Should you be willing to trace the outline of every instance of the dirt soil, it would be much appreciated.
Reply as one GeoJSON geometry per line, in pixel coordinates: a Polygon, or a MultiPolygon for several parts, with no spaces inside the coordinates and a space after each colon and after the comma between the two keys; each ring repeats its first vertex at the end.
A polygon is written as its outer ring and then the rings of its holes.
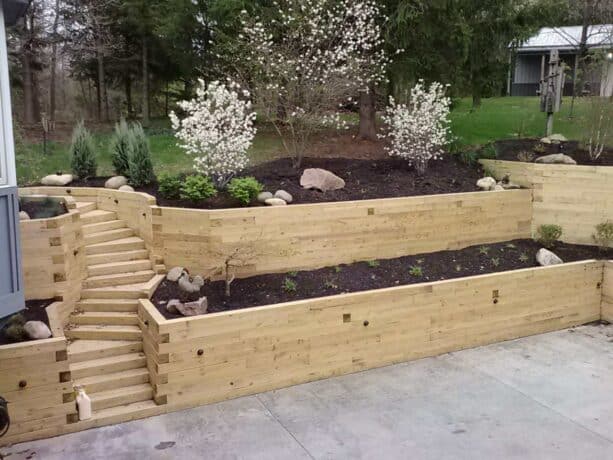
{"type": "MultiPolygon", "coordinates": [[[[167,319],[182,317],[167,313],[165,306],[167,300],[193,301],[204,295],[208,300],[208,313],[225,311],[331,295],[470,276],[538,266],[534,256],[542,246],[533,240],[516,240],[507,242],[469,247],[461,250],[443,251],[391,259],[357,263],[308,271],[263,275],[242,279],[236,279],[231,285],[231,298],[225,298],[225,285],[224,281],[206,282],[199,293],[189,295],[179,291],[177,283],[164,280],[153,295],[152,302],[167,319]]],[[[594,259],[609,259],[613,257],[613,249],[602,251],[595,247],[557,243],[553,251],[566,262],[594,259]]]]}
{"type": "MultiPolygon", "coordinates": [[[[293,203],[310,203],[344,201],[422,195],[477,191],[476,182],[482,175],[479,170],[462,163],[450,155],[446,155],[443,160],[432,160],[425,175],[420,177],[404,160],[387,158],[372,160],[341,158],[306,158],[301,168],[297,170],[292,167],[291,159],[285,158],[257,165],[242,172],[240,176],[253,176],[265,185],[265,190],[273,193],[281,188],[293,196],[293,203]],[[302,171],[307,168],[323,168],[331,171],[344,179],[346,184],[343,189],[324,193],[316,190],[305,190],[299,184],[302,171]]],[[[241,207],[240,203],[224,192],[220,192],[216,197],[198,202],[183,200],[169,200],[159,196],[157,182],[137,190],[154,195],[159,205],[163,206],[210,209],[241,207]]],[[[71,186],[103,187],[106,179],[101,177],[83,181],[74,181],[71,186]]],[[[251,206],[260,206],[258,202],[251,206]]]]}
{"type": "MultiPolygon", "coordinates": [[[[52,299],[47,299],[43,300],[30,300],[26,301],[25,309],[15,314],[8,318],[3,318],[1,323],[2,327],[0,330],[0,345],[10,344],[15,342],[5,335],[6,326],[9,325],[12,317],[20,315],[24,318],[24,323],[30,321],[42,321],[49,326],[49,322],[46,310],[47,305],[48,306],[55,301],[52,299]]],[[[29,341],[27,339],[22,341],[29,341]]]]}
{"type": "Polygon", "coordinates": [[[563,153],[570,156],[580,165],[613,166],[613,148],[609,147],[605,149],[600,158],[596,162],[592,161],[587,150],[580,147],[578,141],[571,141],[560,144],[541,144],[540,139],[510,139],[495,142],[495,146],[497,153],[497,159],[511,161],[520,161],[517,156],[522,151],[532,152],[535,158],[539,156],[557,153],[563,153]],[[539,143],[543,148],[544,152],[535,152],[534,149],[539,143]]]}
{"type": "Polygon", "coordinates": [[[54,217],[65,214],[69,211],[68,210],[64,202],[51,199],[42,201],[38,200],[29,200],[25,197],[19,200],[20,211],[24,211],[29,215],[31,219],[48,218],[54,217]]]}

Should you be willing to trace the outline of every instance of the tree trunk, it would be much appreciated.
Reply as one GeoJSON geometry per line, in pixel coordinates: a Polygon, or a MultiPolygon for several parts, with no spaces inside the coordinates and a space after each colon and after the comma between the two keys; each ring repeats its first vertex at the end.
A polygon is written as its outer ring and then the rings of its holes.
{"type": "Polygon", "coordinates": [[[28,124],[32,124],[36,122],[34,111],[34,102],[33,79],[31,62],[31,58],[29,50],[25,50],[22,55],[23,73],[24,110],[24,123],[28,124]]]}
{"type": "Polygon", "coordinates": [[[132,85],[131,78],[130,76],[127,76],[124,81],[125,87],[125,91],[127,110],[127,119],[131,119],[133,115],[132,89],[132,85]]]}
{"type": "Polygon", "coordinates": [[[49,115],[51,122],[55,121],[56,101],[56,85],[57,63],[57,32],[59,23],[60,5],[60,1],[56,0],[55,7],[55,14],[53,26],[53,33],[52,38],[53,42],[52,46],[50,70],[49,107],[49,115]]]}
{"type": "Polygon", "coordinates": [[[473,90],[472,99],[472,109],[474,110],[479,108],[480,106],[481,108],[481,100],[482,98],[480,92],[473,90]]]}
{"type": "Polygon", "coordinates": [[[105,121],[109,121],[109,114],[108,97],[106,87],[106,85],[104,55],[104,46],[98,34],[96,40],[97,69],[98,79],[98,115],[100,120],[105,121]],[[104,105],[104,116],[102,113],[102,105],[104,105]]]}
{"type": "Polygon", "coordinates": [[[362,140],[377,141],[376,122],[376,95],[374,85],[370,85],[369,90],[360,92],[359,113],[359,129],[358,138],[362,140]]]}
{"type": "Polygon", "coordinates": [[[149,124],[149,84],[148,61],[148,52],[147,41],[146,37],[143,37],[142,50],[142,78],[143,90],[142,119],[142,123],[146,128],[149,124]]]}

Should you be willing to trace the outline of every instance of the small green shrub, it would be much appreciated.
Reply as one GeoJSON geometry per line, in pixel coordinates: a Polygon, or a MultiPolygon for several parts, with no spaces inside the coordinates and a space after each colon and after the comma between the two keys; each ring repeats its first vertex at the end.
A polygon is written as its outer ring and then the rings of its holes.
{"type": "Polygon", "coordinates": [[[284,291],[290,293],[295,292],[297,288],[297,284],[296,281],[295,281],[290,278],[285,278],[282,287],[284,291]]]}
{"type": "Polygon", "coordinates": [[[27,339],[28,337],[23,325],[16,323],[15,324],[11,324],[4,329],[4,334],[7,339],[12,342],[21,342],[27,339]]]}
{"type": "Polygon", "coordinates": [[[423,275],[423,271],[422,267],[415,265],[417,266],[411,266],[409,270],[409,274],[412,276],[417,277],[422,277],[423,275]]]}
{"type": "Polygon", "coordinates": [[[158,179],[158,189],[161,196],[167,199],[176,199],[180,198],[182,185],[181,180],[177,176],[166,173],[162,173],[158,179]]]}
{"type": "Polygon", "coordinates": [[[122,118],[119,123],[115,124],[114,134],[111,139],[110,146],[112,164],[116,174],[128,177],[129,175],[130,138],[130,127],[124,118],[122,118]]]}
{"type": "Polygon", "coordinates": [[[536,240],[546,248],[550,248],[554,246],[555,242],[559,240],[562,235],[563,231],[561,226],[553,224],[542,224],[537,229],[537,236],[536,240]]]}
{"type": "Polygon", "coordinates": [[[8,320],[8,324],[11,325],[15,324],[19,325],[23,325],[27,322],[24,316],[18,313],[16,314],[15,314],[8,320]]]}
{"type": "Polygon", "coordinates": [[[149,144],[147,137],[140,123],[132,125],[128,138],[129,154],[128,160],[129,168],[128,167],[130,182],[134,187],[140,187],[151,183],[154,178],[154,174],[149,144]]]}
{"type": "Polygon", "coordinates": [[[97,165],[94,143],[91,134],[85,127],[83,121],[80,121],[74,129],[69,153],[71,160],[71,168],[74,175],[81,179],[87,179],[96,175],[97,165]]]}
{"type": "Polygon", "coordinates": [[[494,267],[498,267],[500,264],[500,259],[498,258],[492,258],[491,261],[492,266],[494,267]]]}
{"type": "Polygon", "coordinates": [[[258,194],[263,191],[263,185],[253,177],[246,177],[242,178],[235,178],[231,180],[227,187],[228,193],[233,197],[238,200],[244,205],[248,205],[257,198],[258,194]]]}
{"type": "Polygon", "coordinates": [[[298,272],[296,271],[292,271],[288,272],[288,275],[293,278],[295,278],[298,274],[298,272]]]}
{"type": "Polygon", "coordinates": [[[342,267],[338,266],[335,266],[334,269],[335,273],[340,273],[342,271],[342,267]]]}
{"type": "Polygon", "coordinates": [[[613,245],[613,222],[606,221],[595,226],[596,232],[593,236],[596,243],[600,248],[604,250],[613,245]]]}
{"type": "Polygon", "coordinates": [[[483,147],[480,151],[478,156],[482,159],[490,159],[494,160],[497,158],[497,154],[496,149],[493,143],[489,143],[483,147]]]}
{"type": "Polygon", "coordinates": [[[204,200],[216,195],[217,193],[212,181],[207,177],[200,175],[194,175],[186,177],[181,187],[180,198],[195,201],[204,200]]]}
{"type": "Polygon", "coordinates": [[[379,266],[380,264],[380,262],[376,260],[370,260],[366,262],[369,267],[371,268],[375,268],[379,266]]]}
{"type": "Polygon", "coordinates": [[[479,248],[479,254],[484,255],[488,255],[490,248],[487,246],[482,246],[480,247],[479,248]]]}
{"type": "Polygon", "coordinates": [[[519,257],[519,260],[524,263],[528,261],[529,261],[530,258],[529,257],[525,252],[522,252],[519,257]]]}

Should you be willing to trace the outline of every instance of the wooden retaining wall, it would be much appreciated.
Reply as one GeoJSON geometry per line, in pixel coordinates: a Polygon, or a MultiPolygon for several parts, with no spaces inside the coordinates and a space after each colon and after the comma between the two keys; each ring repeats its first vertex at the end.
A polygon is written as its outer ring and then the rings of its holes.
{"type": "Polygon", "coordinates": [[[603,287],[602,310],[602,319],[611,323],[613,323],[613,261],[608,261],[604,263],[603,287]]]}
{"type": "Polygon", "coordinates": [[[593,235],[597,224],[608,221],[613,222],[613,167],[601,166],[550,165],[494,160],[481,160],[482,165],[499,179],[506,174],[510,175],[512,181],[534,190],[533,218],[532,225],[533,233],[541,224],[557,224],[562,226],[564,232],[562,236],[563,241],[582,244],[594,244],[593,235]]]}
{"type": "Polygon", "coordinates": [[[364,260],[396,258],[402,256],[530,237],[530,224],[532,217],[532,194],[528,189],[494,193],[481,192],[331,203],[218,210],[202,210],[160,207],[153,207],[154,252],[163,258],[167,267],[178,266],[187,267],[190,271],[219,278],[226,260],[231,259],[235,265],[236,276],[242,277],[300,269],[311,269],[364,260]]]}
{"type": "Polygon", "coordinates": [[[0,346],[0,395],[7,399],[11,422],[9,432],[0,439],[1,445],[58,435],[64,427],[76,419],[76,411],[67,355],[66,342],[65,338],[54,338],[50,339],[0,346]]]}
{"type": "Polygon", "coordinates": [[[545,268],[533,268],[452,280],[369,291],[174,320],[164,320],[148,300],[141,300],[139,316],[146,340],[145,350],[157,402],[166,404],[169,411],[213,402],[310,381],[529,335],[556,330],[600,319],[603,261],[586,261],[545,268]]]}

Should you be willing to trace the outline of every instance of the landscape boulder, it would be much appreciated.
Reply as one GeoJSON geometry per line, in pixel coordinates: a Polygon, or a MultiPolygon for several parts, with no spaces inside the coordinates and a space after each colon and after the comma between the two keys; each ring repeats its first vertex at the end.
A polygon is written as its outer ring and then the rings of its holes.
{"type": "Polygon", "coordinates": [[[558,153],[560,154],[552,154],[539,157],[535,159],[535,163],[550,164],[560,164],[575,165],[577,164],[575,160],[569,156],[564,154],[558,153]]]}
{"type": "Polygon", "coordinates": [[[194,283],[192,279],[187,274],[183,274],[178,281],[178,286],[181,291],[188,293],[196,293],[200,291],[201,285],[194,283]]]}
{"type": "Polygon", "coordinates": [[[128,179],[124,176],[116,176],[109,178],[105,183],[105,188],[112,189],[116,189],[116,190],[123,186],[128,185],[128,179]]]}
{"type": "Polygon", "coordinates": [[[24,211],[20,211],[19,214],[19,219],[22,220],[30,220],[30,217],[28,213],[24,211]]]}
{"type": "Polygon", "coordinates": [[[166,309],[168,313],[173,314],[179,314],[179,311],[177,307],[178,305],[182,305],[181,301],[177,299],[171,299],[166,305],[166,309]]]}
{"type": "Polygon", "coordinates": [[[47,186],[64,186],[68,184],[73,181],[73,176],[70,174],[53,174],[45,176],[41,180],[41,184],[47,186]]]}
{"type": "Polygon", "coordinates": [[[542,247],[536,254],[536,259],[540,266],[548,266],[555,265],[563,263],[562,259],[552,252],[542,247]]]}
{"type": "Polygon", "coordinates": [[[193,284],[200,287],[204,286],[204,280],[202,276],[198,275],[195,275],[192,280],[192,284],[193,284]]]}
{"type": "Polygon", "coordinates": [[[129,185],[123,185],[118,188],[119,191],[129,192],[133,192],[135,191],[133,187],[129,185]]]}
{"type": "Polygon", "coordinates": [[[194,316],[206,314],[208,308],[208,304],[207,297],[200,297],[197,301],[184,303],[184,304],[179,303],[175,308],[184,316],[194,316]]]}
{"type": "Polygon", "coordinates": [[[275,192],[274,197],[274,198],[278,198],[284,200],[287,204],[292,203],[293,199],[292,195],[284,190],[279,190],[275,192]]]}
{"type": "Polygon", "coordinates": [[[563,142],[567,142],[568,140],[566,137],[561,134],[552,134],[552,135],[545,137],[541,139],[541,143],[546,144],[558,144],[563,142]]]}
{"type": "Polygon", "coordinates": [[[477,181],[476,186],[485,191],[490,190],[492,190],[496,185],[496,181],[494,178],[487,176],[489,177],[484,177],[480,179],[477,181]]]}
{"type": "Polygon", "coordinates": [[[496,184],[492,190],[495,191],[504,191],[505,189],[502,185],[498,184],[496,184]]]}
{"type": "Polygon", "coordinates": [[[331,191],[341,189],[345,187],[345,181],[333,173],[327,170],[319,168],[310,168],[304,170],[300,180],[300,185],[306,189],[317,189],[323,192],[331,191]]]}
{"type": "Polygon", "coordinates": [[[177,282],[181,276],[185,273],[186,273],[185,269],[182,267],[175,267],[171,269],[167,272],[166,278],[167,280],[173,282],[177,282]]]}
{"type": "Polygon", "coordinates": [[[44,322],[40,321],[29,321],[24,324],[24,329],[30,339],[34,340],[38,340],[50,338],[52,334],[48,326],[44,322]]]}
{"type": "Polygon", "coordinates": [[[266,201],[267,200],[273,198],[273,194],[270,192],[266,192],[266,191],[258,194],[257,199],[257,201],[261,203],[265,203],[266,201]]]}
{"type": "Polygon", "coordinates": [[[265,204],[271,206],[283,206],[287,205],[287,202],[282,199],[278,198],[270,198],[266,200],[265,199],[265,204]]]}

